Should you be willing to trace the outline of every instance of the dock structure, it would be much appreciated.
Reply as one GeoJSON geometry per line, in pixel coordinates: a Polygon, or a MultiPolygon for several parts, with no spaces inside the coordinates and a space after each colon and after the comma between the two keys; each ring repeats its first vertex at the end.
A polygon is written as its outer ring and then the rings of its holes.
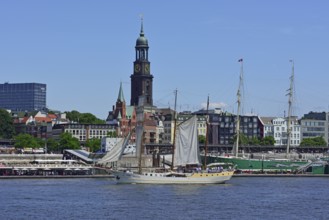
{"type": "Polygon", "coordinates": [[[11,154],[7,155],[3,154],[0,157],[0,176],[37,176],[60,175],[89,175],[93,173],[93,166],[82,161],[69,159],[68,160],[64,159],[62,154],[27,154],[11,154]]]}

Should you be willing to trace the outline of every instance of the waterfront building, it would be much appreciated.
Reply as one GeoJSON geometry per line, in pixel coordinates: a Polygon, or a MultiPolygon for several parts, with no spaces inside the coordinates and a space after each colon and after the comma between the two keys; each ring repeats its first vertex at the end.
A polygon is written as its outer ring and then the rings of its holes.
{"type": "Polygon", "coordinates": [[[36,83],[5,83],[0,85],[0,108],[8,109],[16,111],[35,111],[42,110],[46,109],[46,84],[36,83]]]}
{"type": "Polygon", "coordinates": [[[53,125],[54,125],[60,121],[62,121],[61,114],[50,114],[46,112],[42,111],[38,111],[40,112],[32,113],[33,114],[25,113],[13,112],[12,114],[14,126],[15,128],[16,134],[25,133],[25,134],[29,134],[34,137],[40,138],[45,140],[52,137],[52,129],[53,125]]]}
{"type": "Polygon", "coordinates": [[[157,109],[157,113],[159,116],[163,124],[163,128],[162,143],[169,144],[171,144],[173,140],[174,130],[174,110],[173,110],[169,108],[164,108],[160,109],[157,109]]]}
{"type": "Polygon", "coordinates": [[[274,137],[274,131],[273,120],[276,118],[274,117],[260,117],[260,119],[263,125],[264,130],[263,131],[263,137],[267,137],[269,136],[274,137]]]}
{"type": "Polygon", "coordinates": [[[53,138],[58,140],[60,135],[64,132],[68,132],[68,133],[72,134],[72,136],[78,139],[82,144],[86,142],[87,140],[95,138],[97,139],[101,139],[104,137],[108,136],[108,133],[115,132],[115,127],[111,125],[107,124],[55,124],[53,128],[53,138]]]}
{"type": "MultiPolygon", "coordinates": [[[[209,114],[209,128],[208,135],[209,144],[216,145],[233,145],[236,133],[237,116],[229,113],[224,112],[220,114],[209,114]]],[[[263,125],[259,117],[254,115],[241,115],[240,118],[240,133],[249,138],[263,138],[263,125]]]]}
{"type": "Polygon", "coordinates": [[[156,114],[151,112],[144,112],[144,142],[148,144],[159,144],[163,143],[163,141],[164,127],[163,122],[160,117],[156,114]]]}
{"type": "Polygon", "coordinates": [[[300,121],[301,123],[301,139],[307,138],[322,137],[323,137],[326,142],[328,147],[329,139],[329,134],[328,136],[329,128],[328,130],[329,124],[329,113],[323,112],[320,113],[316,112],[311,112],[309,113],[304,115],[300,121]]]}
{"type": "MultiPolygon", "coordinates": [[[[288,118],[283,118],[279,117],[274,119],[273,120],[273,135],[275,140],[275,144],[273,145],[278,146],[287,145],[288,141],[288,118]]],[[[290,122],[290,130],[291,128],[290,135],[290,146],[294,146],[295,147],[299,146],[301,141],[301,137],[300,132],[301,132],[300,125],[296,116],[292,116],[290,122]]]]}

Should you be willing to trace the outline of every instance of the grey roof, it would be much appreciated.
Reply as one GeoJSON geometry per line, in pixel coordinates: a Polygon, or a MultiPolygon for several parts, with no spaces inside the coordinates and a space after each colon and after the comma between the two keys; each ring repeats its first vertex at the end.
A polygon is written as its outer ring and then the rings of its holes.
{"type": "Polygon", "coordinates": [[[264,125],[267,124],[272,124],[273,119],[278,118],[276,117],[259,117],[261,121],[264,125]]]}
{"type": "Polygon", "coordinates": [[[65,151],[74,155],[87,162],[93,162],[93,160],[89,158],[89,152],[88,152],[84,150],[65,150],[65,151]]]}

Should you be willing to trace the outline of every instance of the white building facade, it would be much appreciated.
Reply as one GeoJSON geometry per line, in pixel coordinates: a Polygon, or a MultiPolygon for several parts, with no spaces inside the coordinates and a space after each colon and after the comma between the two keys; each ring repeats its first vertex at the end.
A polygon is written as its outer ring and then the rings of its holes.
{"type": "MultiPolygon", "coordinates": [[[[287,145],[288,141],[288,118],[277,118],[273,119],[273,134],[275,141],[275,146],[287,145]]],[[[301,127],[297,119],[297,117],[291,117],[290,126],[290,146],[299,146],[301,141],[301,127]]]]}

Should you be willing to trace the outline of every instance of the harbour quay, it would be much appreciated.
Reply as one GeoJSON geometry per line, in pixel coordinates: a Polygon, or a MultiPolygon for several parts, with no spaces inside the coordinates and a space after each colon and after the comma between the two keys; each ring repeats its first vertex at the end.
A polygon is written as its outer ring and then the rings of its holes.
{"type": "Polygon", "coordinates": [[[88,164],[80,160],[70,159],[63,158],[63,154],[0,154],[0,177],[19,176],[76,176],[91,175],[95,173],[94,169],[92,164],[88,164]]]}

